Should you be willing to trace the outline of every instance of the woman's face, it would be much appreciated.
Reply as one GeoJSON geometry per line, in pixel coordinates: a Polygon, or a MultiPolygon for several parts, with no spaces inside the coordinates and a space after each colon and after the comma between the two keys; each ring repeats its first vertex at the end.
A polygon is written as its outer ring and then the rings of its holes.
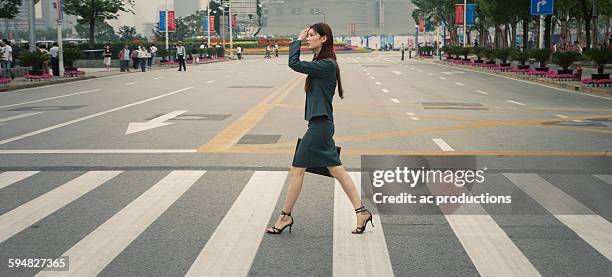
{"type": "Polygon", "coordinates": [[[308,35],[306,39],[308,49],[315,51],[316,50],[321,48],[323,44],[327,39],[327,38],[328,37],[319,35],[315,30],[311,28],[308,32],[308,35]]]}

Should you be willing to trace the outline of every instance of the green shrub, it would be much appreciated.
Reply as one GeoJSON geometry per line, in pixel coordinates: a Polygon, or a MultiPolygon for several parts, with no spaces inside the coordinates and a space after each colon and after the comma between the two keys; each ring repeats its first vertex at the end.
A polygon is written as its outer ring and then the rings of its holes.
{"type": "Polygon", "coordinates": [[[569,67],[574,63],[581,60],[581,56],[579,53],[575,52],[557,52],[553,54],[552,61],[563,68],[564,70],[568,70],[569,67]]]}
{"type": "Polygon", "coordinates": [[[482,52],[486,49],[483,47],[477,46],[472,48],[472,53],[476,55],[477,59],[478,60],[482,60],[482,59],[484,53],[482,52]]]}
{"type": "Polygon", "coordinates": [[[35,51],[31,52],[27,51],[20,56],[20,61],[21,65],[28,67],[31,66],[34,70],[38,70],[42,69],[42,65],[44,61],[46,61],[50,59],[50,55],[48,53],[44,53],[40,51],[35,51]]]}
{"type": "Polygon", "coordinates": [[[502,61],[502,63],[507,63],[507,62],[509,58],[512,54],[514,52],[514,48],[501,48],[495,50],[495,57],[502,61]]]}
{"type": "Polygon", "coordinates": [[[530,50],[529,55],[537,61],[539,62],[540,66],[541,67],[545,67],[548,60],[551,54],[551,50],[547,48],[543,48],[545,49],[534,49],[530,50]]]}
{"type": "Polygon", "coordinates": [[[604,45],[600,48],[596,48],[590,49],[585,52],[585,54],[590,60],[594,62],[598,70],[599,75],[604,73],[604,66],[611,61],[611,53],[608,49],[608,45],[604,45]]]}
{"type": "Polygon", "coordinates": [[[514,53],[512,55],[512,59],[518,62],[522,65],[526,65],[525,64],[529,59],[529,53],[525,50],[521,51],[514,51],[514,53]]]}

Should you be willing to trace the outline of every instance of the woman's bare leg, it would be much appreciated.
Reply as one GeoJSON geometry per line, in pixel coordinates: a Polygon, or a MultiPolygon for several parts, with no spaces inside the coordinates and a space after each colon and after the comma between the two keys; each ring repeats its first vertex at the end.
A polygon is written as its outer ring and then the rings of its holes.
{"type": "MultiPolygon", "coordinates": [[[[334,167],[327,167],[331,175],[338,180],[344,191],[353,205],[354,209],[360,208],[362,205],[361,199],[354,183],[352,179],[343,166],[336,166],[334,167]]],[[[357,215],[357,226],[363,226],[364,222],[369,218],[370,214],[367,212],[362,212],[357,215]]]]}
{"type": "MultiPolygon", "coordinates": [[[[305,172],[305,168],[292,167],[291,172],[292,176],[290,182],[285,199],[284,205],[282,210],[287,213],[291,213],[298,198],[301,191],[302,186],[305,172]]],[[[280,215],[276,222],[274,226],[280,229],[284,226],[292,223],[294,221],[291,217],[280,215]]],[[[268,230],[272,230],[270,227],[268,230]]]]}

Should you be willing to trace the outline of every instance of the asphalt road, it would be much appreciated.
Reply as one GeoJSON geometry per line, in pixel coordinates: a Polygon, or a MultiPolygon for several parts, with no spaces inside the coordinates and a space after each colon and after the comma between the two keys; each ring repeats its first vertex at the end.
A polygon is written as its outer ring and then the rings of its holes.
{"type": "MultiPolygon", "coordinates": [[[[264,228],[274,222],[283,204],[295,140],[305,133],[303,76],[288,69],[286,56],[268,60],[257,58],[189,67],[185,73],[170,69],[119,75],[76,82],[0,93],[0,276],[220,276],[540,276],[608,276],[612,270],[612,168],[609,152],[612,148],[612,99],[436,64],[426,60],[400,60],[397,53],[339,55],[345,99],[334,98],[336,143],[342,147],[342,160],[358,185],[368,180],[359,178],[368,155],[395,166],[401,155],[424,158],[444,155],[438,162],[485,169],[486,182],[461,188],[471,194],[487,193],[513,196],[513,205],[477,205],[463,214],[448,213],[437,207],[378,205],[373,224],[362,237],[349,234],[355,221],[352,207],[334,179],[307,174],[300,199],[294,209],[295,229],[279,236],[263,235],[264,228]],[[33,265],[10,267],[24,259],[65,257],[69,259],[69,271],[49,271],[33,265]]],[[[393,193],[408,192],[411,188],[396,185],[385,192],[393,193]]],[[[421,186],[436,195],[434,186],[421,186]]]]}

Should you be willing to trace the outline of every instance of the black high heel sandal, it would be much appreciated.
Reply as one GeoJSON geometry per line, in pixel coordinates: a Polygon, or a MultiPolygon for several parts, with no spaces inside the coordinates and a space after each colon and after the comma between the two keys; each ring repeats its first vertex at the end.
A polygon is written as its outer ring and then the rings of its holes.
{"type": "Polygon", "coordinates": [[[283,215],[282,219],[284,219],[286,215],[287,216],[291,217],[291,223],[286,225],[281,228],[280,229],[275,226],[272,227],[272,230],[268,229],[266,229],[266,233],[273,234],[281,234],[284,230],[285,228],[289,227],[289,231],[291,234],[291,228],[294,222],[294,220],[290,212],[288,213],[285,212],[281,210],[281,215],[283,215]]]}
{"type": "Polygon", "coordinates": [[[373,217],[371,212],[364,207],[366,206],[362,206],[354,211],[358,214],[362,212],[368,212],[369,216],[369,218],[364,222],[362,226],[357,227],[356,229],[351,232],[354,234],[363,234],[366,229],[366,228],[368,221],[371,223],[372,227],[374,227],[372,220],[373,217]]]}

